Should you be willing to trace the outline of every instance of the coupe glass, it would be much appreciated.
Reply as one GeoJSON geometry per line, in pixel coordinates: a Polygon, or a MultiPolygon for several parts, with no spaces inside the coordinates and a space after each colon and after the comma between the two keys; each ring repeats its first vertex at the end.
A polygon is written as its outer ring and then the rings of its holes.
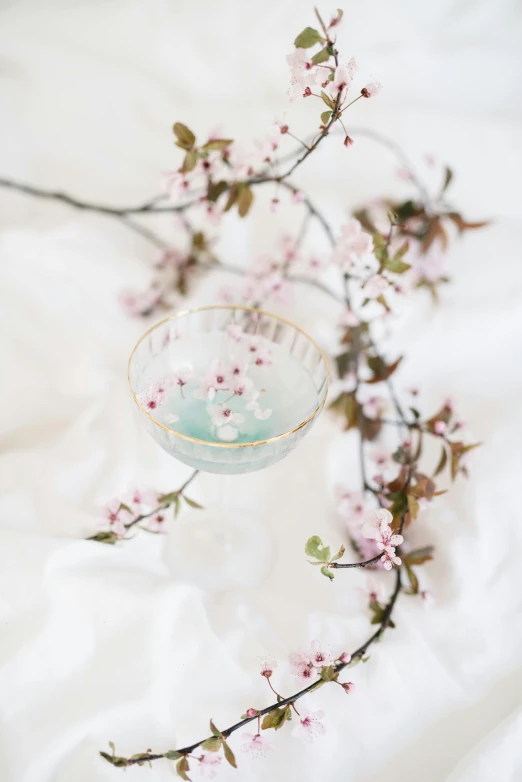
{"type": "Polygon", "coordinates": [[[310,428],[324,406],[329,386],[328,366],[321,349],[303,330],[279,316],[248,307],[218,305],[184,311],[161,321],[143,335],[131,353],[128,368],[129,385],[141,419],[150,434],[169,454],[184,463],[203,472],[219,474],[209,492],[211,503],[205,510],[190,510],[171,526],[165,548],[166,561],[176,576],[213,589],[223,589],[260,582],[269,567],[271,542],[263,524],[256,518],[252,508],[236,507],[223,487],[241,479],[227,477],[262,469],[279,461],[292,451],[310,428]]]}

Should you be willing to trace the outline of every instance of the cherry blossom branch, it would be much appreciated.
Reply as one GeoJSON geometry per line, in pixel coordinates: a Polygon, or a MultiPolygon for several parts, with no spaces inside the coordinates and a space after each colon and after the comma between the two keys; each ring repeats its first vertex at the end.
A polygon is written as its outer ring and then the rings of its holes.
{"type": "MultiPolygon", "coordinates": [[[[201,508],[199,504],[185,496],[184,492],[200,472],[196,468],[178,490],[159,496],[159,501],[154,508],[143,513],[139,513],[136,517],[132,519],[132,511],[130,506],[126,503],[115,501],[106,507],[106,521],[110,525],[109,529],[105,529],[86,539],[94,541],[111,544],[123,539],[129,530],[143,521],[152,517],[157,517],[164,510],[174,505],[176,517],[179,511],[181,499],[185,500],[191,507],[201,508]]],[[[141,507],[143,501],[142,497],[138,495],[137,500],[141,507]]]]}
{"type": "MultiPolygon", "coordinates": [[[[339,661],[333,668],[334,676],[361,659],[374,642],[380,639],[390,622],[395,605],[401,590],[401,572],[399,568],[396,573],[395,587],[385,608],[382,619],[377,630],[370,635],[368,639],[351,654],[342,656],[350,660],[346,662],[339,661]]],[[[126,767],[134,765],[140,765],[165,758],[175,760],[189,755],[208,741],[215,737],[215,733],[198,741],[179,749],[158,753],[144,752],[128,758],[112,756],[105,752],[100,752],[101,756],[112,764],[119,767],[126,767]]],[[[325,679],[319,678],[293,694],[259,710],[255,710],[255,715],[246,717],[220,732],[220,736],[227,740],[233,733],[259,718],[293,705],[304,696],[314,691],[326,683],[325,679]]]]}

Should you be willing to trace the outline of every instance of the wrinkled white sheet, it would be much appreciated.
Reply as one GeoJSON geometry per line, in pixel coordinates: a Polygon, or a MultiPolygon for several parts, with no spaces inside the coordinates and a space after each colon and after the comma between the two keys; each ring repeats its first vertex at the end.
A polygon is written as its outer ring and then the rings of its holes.
{"type": "MultiPolygon", "coordinates": [[[[137,428],[126,389],[125,358],[143,325],[128,320],[115,303],[120,288],[146,285],[151,248],[123,226],[102,218],[0,191],[0,618],[0,777],[3,782],[90,782],[120,778],[96,753],[112,739],[121,754],[178,746],[204,736],[211,716],[221,727],[231,723],[249,706],[270,702],[257,668],[259,655],[270,652],[280,659],[317,636],[339,649],[355,647],[369,633],[362,594],[365,573],[342,574],[331,586],[306,564],[301,547],[308,535],[338,536],[330,508],[332,484],[355,470],[351,443],[325,415],[293,456],[265,473],[237,479],[236,494],[255,498],[278,543],[269,580],[259,588],[207,596],[169,576],[161,563],[160,540],[144,534],[119,549],[80,540],[96,526],[96,506],[136,483],[169,490],[189,474],[137,428]]],[[[521,175],[520,8],[509,2],[389,3],[375,0],[347,10],[343,44],[387,87],[379,100],[360,104],[352,122],[384,131],[403,144],[416,162],[426,150],[455,164],[458,173],[452,196],[470,218],[494,217],[494,225],[467,237],[452,253],[454,281],[436,310],[421,295],[398,325],[397,341],[408,353],[399,383],[421,382],[427,409],[451,392],[483,447],[473,458],[470,482],[461,481],[428,513],[412,534],[417,543],[435,543],[438,555],[422,576],[437,600],[431,610],[404,596],[397,607],[397,627],[351,675],[358,689],[348,698],[336,687],[322,689],[312,701],[326,711],[326,737],[306,749],[284,730],[275,736],[276,751],[259,763],[242,758],[240,772],[223,769],[222,779],[402,781],[513,782],[522,778],[520,555],[522,538],[517,487],[521,478],[522,385],[521,175]]],[[[285,55],[296,32],[312,21],[303,3],[220,1],[76,2],[0,3],[0,173],[106,203],[137,203],[157,191],[161,172],[177,162],[169,131],[173,119],[184,120],[203,134],[219,122],[235,137],[259,135],[284,106],[285,55]]],[[[407,192],[394,177],[396,165],[388,153],[362,140],[349,152],[332,141],[298,177],[337,222],[350,206],[376,194],[407,192]]],[[[236,263],[248,262],[274,231],[261,208],[248,223],[232,222],[221,253],[236,263]]],[[[318,334],[332,311],[329,301],[302,288],[287,313],[318,334]]],[[[172,779],[168,762],[147,769],[131,768],[125,779],[172,779]]],[[[211,302],[225,279],[217,275],[200,285],[191,303],[211,302]]],[[[208,487],[203,477],[193,493],[204,501],[208,487]]],[[[289,693],[295,685],[283,671],[280,688],[289,693]]]]}

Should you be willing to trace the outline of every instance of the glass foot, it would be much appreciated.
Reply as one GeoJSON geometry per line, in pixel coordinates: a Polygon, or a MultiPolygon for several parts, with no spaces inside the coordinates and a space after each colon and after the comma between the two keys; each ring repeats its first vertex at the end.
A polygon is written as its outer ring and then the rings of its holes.
{"type": "Polygon", "coordinates": [[[272,557],[272,545],[265,526],[258,520],[252,517],[251,511],[234,508],[227,510],[218,507],[214,509],[190,510],[171,525],[165,544],[164,559],[173,576],[184,581],[214,592],[243,587],[255,586],[264,580],[271,569],[272,557]]]}

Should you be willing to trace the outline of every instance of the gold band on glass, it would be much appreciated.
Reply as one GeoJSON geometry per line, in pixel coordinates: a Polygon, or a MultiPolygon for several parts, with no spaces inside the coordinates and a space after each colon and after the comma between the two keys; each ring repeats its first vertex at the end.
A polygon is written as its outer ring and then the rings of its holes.
{"type": "Polygon", "coordinates": [[[171,434],[184,440],[202,445],[223,448],[237,448],[258,446],[284,438],[300,430],[318,415],[325,403],[330,383],[330,374],[328,364],[324,353],[316,342],[303,330],[290,321],[275,314],[254,308],[240,305],[211,305],[182,311],[174,315],[166,317],[147,330],[140,338],[133,348],[128,361],[128,371],[127,375],[130,391],[136,404],[142,413],[150,419],[153,423],[171,434]],[[250,312],[277,320],[291,327],[302,334],[315,347],[322,359],[326,372],[326,385],[322,398],[313,413],[296,427],[291,430],[264,440],[241,443],[228,443],[212,442],[195,438],[179,433],[158,421],[140,404],[132,387],[130,377],[130,369],[133,356],[144,339],[156,329],[166,323],[190,314],[209,310],[240,311],[250,312]]]}

